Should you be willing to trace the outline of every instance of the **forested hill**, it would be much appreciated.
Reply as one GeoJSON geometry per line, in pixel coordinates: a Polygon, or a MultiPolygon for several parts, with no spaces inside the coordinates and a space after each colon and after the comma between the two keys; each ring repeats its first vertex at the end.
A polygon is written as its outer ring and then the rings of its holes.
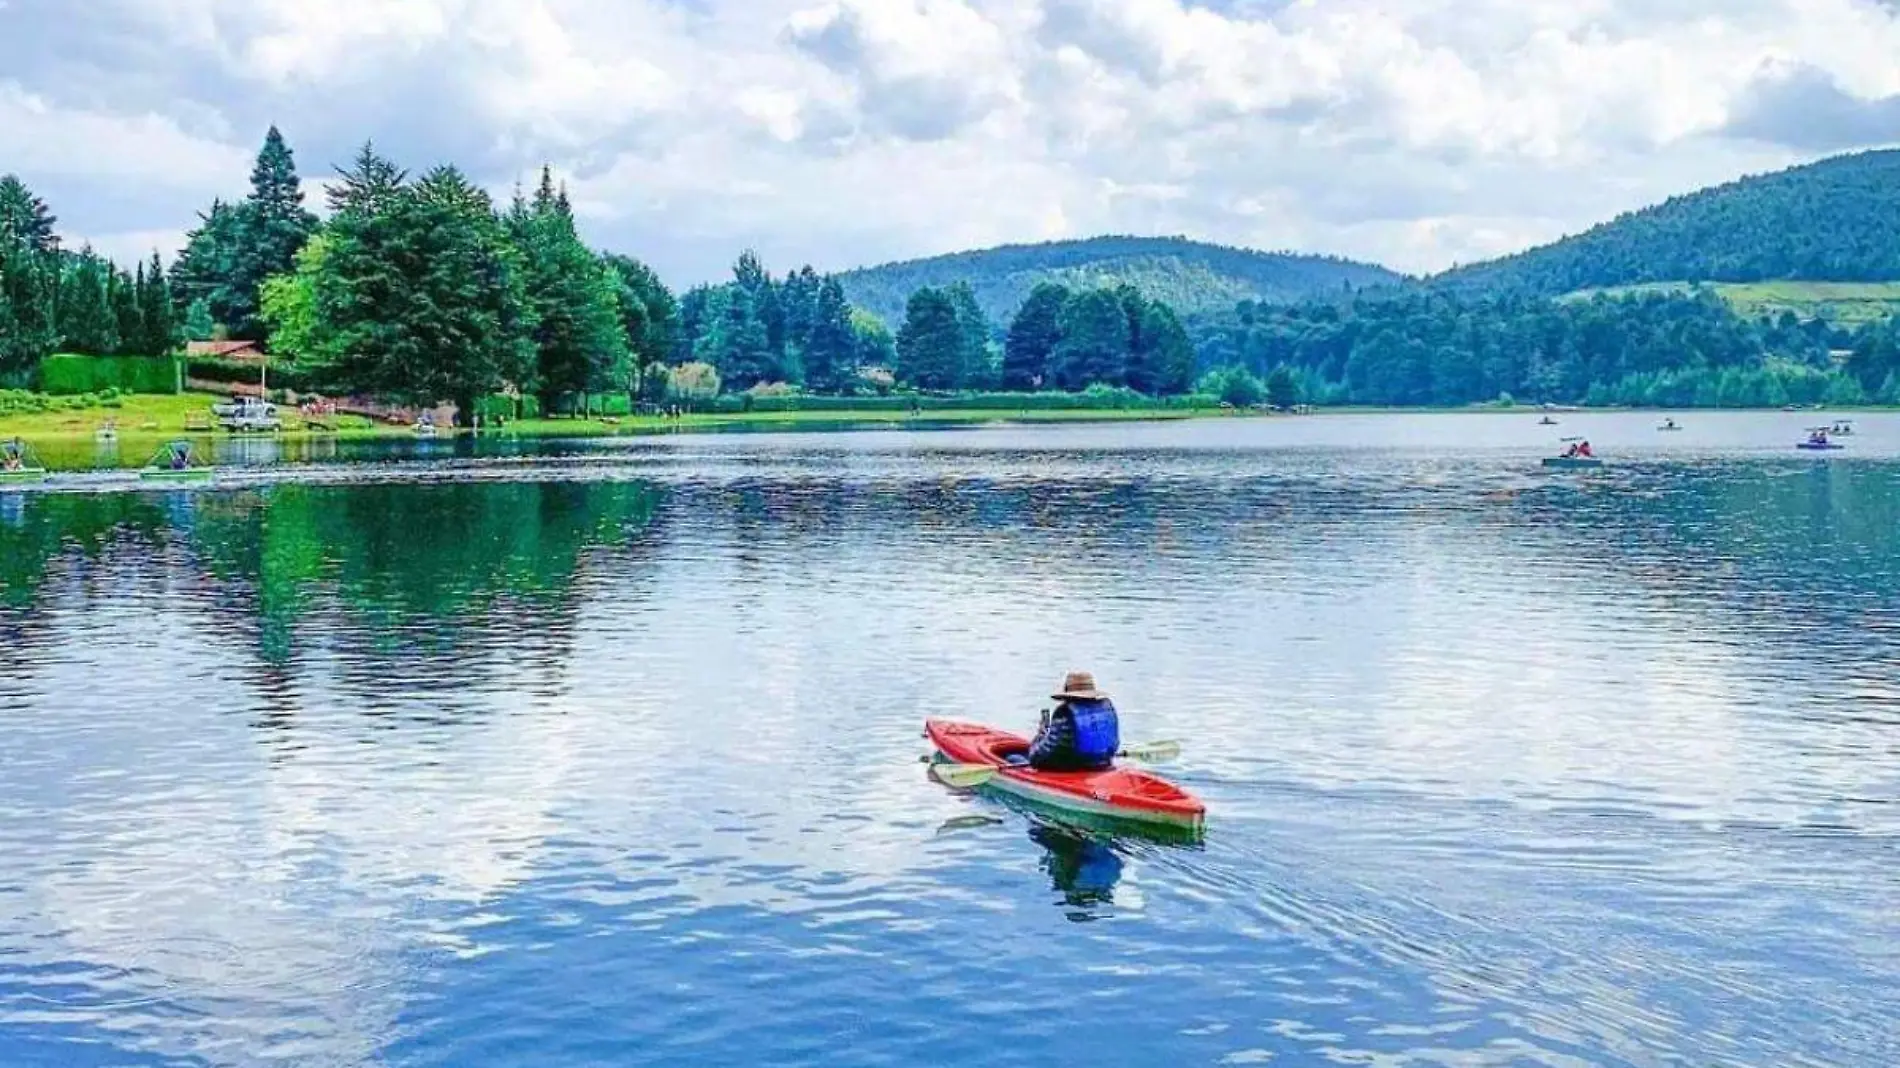
{"type": "Polygon", "coordinates": [[[971,285],[980,307],[993,322],[1007,322],[1037,283],[1052,280],[1075,290],[1132,284],[1148,299],[1163,301],[1185,315],[1232,307],[1240,300],[1292,302],[1401,281],[1401,276],[1382,267],[1329,257],[1263,252],[1203,243],[1181,238],[1106,236],[1089,239],[992,248],[854,270],[839,276],[852,303],[871,311],[893,325],[903,320],[906,301],[915,290],[963,281],[971,285]]]}
{"type": "Polygon", "coordinates": [[[1752,282],[1765,280],[1872,281],[1900,280],[1900,150],[1881,150],[1841,156],[1771,174],[1752,177],[1673,198],[1525,253],[1452,270],[1429,280],[1434,288],[1505,290],[1531,294],[1559,294],[1586,289],[1655,282],[1752,282]]]}

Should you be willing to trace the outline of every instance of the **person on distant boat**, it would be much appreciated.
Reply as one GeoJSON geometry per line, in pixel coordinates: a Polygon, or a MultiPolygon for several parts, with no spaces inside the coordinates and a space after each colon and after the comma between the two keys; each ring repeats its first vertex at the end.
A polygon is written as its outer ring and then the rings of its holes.
{"type": "Polygon", "coordinates": [[[9,471],[18,471],[24,468],[24,448],[21,440],[17,438],[11,441],[0,444],[0,468],[9,471]]]}
{"type": "Polygon", "coordinates": [[[1827,431],[1818,429],[1811,432],[1807,443],[1813,445],[1825,445],[1829,444],[1827,431]]]}
{"type": "Polygon", "coordinates": [[[172,470],[183,470],[189,465],[189,446],[180,447],[182,443],[174,443],[170,449],[171,454],[169,463],[172,470]]]}
{"type": "Polygon", "coordinates": [[[1593,452],[1589,442],[1586,440],[1579,443],[1577,447],[1577,453],[1580,458],[1593,458],[1593,452]]]}
{"type": "Polygon", "coordinates": [[[1051,696],[1059,703],[1054,709],[1043,713],[1040,727],[1029,749],[1027,763],[1040,770],[1061,771],[1098,770],[1111,767],[1120,748],[1118,714],[1108,695],[1098,689],[1091,672],[1069,672],[1059,692],[1051,696]]]}
{"type": "Polygon", "coordinates": [[[1561,458],[1570,459],[1577,458],[1580,454],[1580,447],[1578,443],[1573,442],[1568,444],[1561,458]]]}

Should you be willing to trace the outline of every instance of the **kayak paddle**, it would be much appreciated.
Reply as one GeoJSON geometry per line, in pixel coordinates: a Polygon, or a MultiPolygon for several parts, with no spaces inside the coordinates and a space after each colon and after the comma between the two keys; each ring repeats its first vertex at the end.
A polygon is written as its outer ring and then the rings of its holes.
{"type": "MultiPolygon", "coordinates": [[[[1005,767],[1028,766],[1021,765],[954,764],[934,764],[931,770],[940,782],[953,788],[964,789],[977,787],[986,783],[1005,767]]],[[[1182,747],[1178,741],[1166,740],[1130,746],[1120,751],[1119,756],[1147,763],[1165,762],[1179,756],[1182,747]]]]}

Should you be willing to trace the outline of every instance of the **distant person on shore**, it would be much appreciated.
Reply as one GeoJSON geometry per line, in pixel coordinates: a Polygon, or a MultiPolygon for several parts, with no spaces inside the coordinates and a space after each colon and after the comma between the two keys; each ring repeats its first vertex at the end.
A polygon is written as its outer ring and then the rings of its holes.
{"type": "Polygon", "coordinates": [[[1120,748],[1118,714],[1108,695],[1098,689],[1091,673],[1078,671],[1067,674],[1060,691],[1052,696],[1058,703],[1054,709],[1043,713],[1040,727],[1023,761],[1039,770],[1058,771],[1102,770],[1111,767],[1120,748]]]}

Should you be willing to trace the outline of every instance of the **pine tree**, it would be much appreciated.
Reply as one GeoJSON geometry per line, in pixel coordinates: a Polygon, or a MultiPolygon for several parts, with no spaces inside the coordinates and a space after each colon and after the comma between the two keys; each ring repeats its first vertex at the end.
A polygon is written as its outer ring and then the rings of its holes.
{"type": "Polygon", "coordinates": [[[167,279],[156,250],[148,264],[142,268],[138,296],[143,333],[138,344],[139,352],[149,355],[163,355],[176,351],[180,344],[179,329],[167,279]]]}
{"type": "Polygon", "coordinates": [[[1077,295],[1066,303],[1061,318],[1062,338],[1051,356],[1051,371],[1055,380],[1063,389],[1076,390],[1095,384],[1119,385],[1124,381],[1129,353],[1130,335],[1125,307],[1117,294],[1108,290],[1094,290],[1077,295]]]}
{"type": "Polygon", "coordinates": [[[326,190],[326,201],[333,215],[353,214],[364,217],[372,217],[391,205],[407,188],[407,173],[391,161],[377,153],[372,142],[365,142],[349,168],[338,168],[338,179],[326,190]]]}
{"type": "Polygon", "coordinates": [[[807,333],[803,357],[806,387],[812,392],[825,393],[841,392],[847,387],[855,371],[856,341],[851,322],[851,310],[846,300],[841,282],[827,275],[819,285],[807,333]]]}
{"type": "Polygon", "coordinates": [[[109,355],[118,350],[117,326],[109,299],[109,265],[87,249],[70,259],[60,281],[58,320],[62,346],[66,351],[89,355],[109,355]]]}
{"type": "Polygon", "coordinates": [[[1002,387],[1011,390],[1031,390],[1050,382],[1050,359],[1061,339],[1060,322],[1063,310],[1070,298],[1069,290],[1058,284],[1044,282],[1035,287],[1012,320],[1006,340],[1002,370],[1002,387]]]}
{"type": "Polygon", "coordinates": [[[59,339],[57,327],[57,299],[59,264],[57,254],[37,250],[30,242],[0,241],[0,373],[17,375],[34,367],[40,359],[53,351],[59,339]]]}
{"type": "MultiPolygon", "coordinates": [[[[142,310],[138,301],[138,287],[141,283],[107,263],[108,304],[114,321],[116,344],[112,353],[119,355],[147,355],[138,350],[145,335],[142,310]]],[[[143,264],[138,268],[142,278],[143,264]]]]}
{"type": "Polygon", "coordinates": [[[252,193],[237,209],[236,242],[230,259],[228,275],[222,280],[228,304],[226,322],[233,336],[262,341],[267,327],[258,319],[258,289],[267,278],[294,270],[295,256],[317,227],[316,217],[303,207],[303,195],[292,152],[275,126],[270,127],[251,174],[252,193]]]}
{"type": "Polygon", "coordinates": [[[9,174],[0,177],[0,244],[22,246],[34,252],[51,253],[57,249],[58,239],[54,229],[56,221],[43,201],[29,190],[17,176],[9,174]]]}
{"type": "Polygon", "coordinates": [[[200,302],[214,324],[231,325],[244,315],[243,302],[237,298],[229,283],[235,271],[242,226],[239,209],[220,201],[214,201],[209,210],[200,215],[200,225],[187,234],[185,246],[172,268],[171,283],[175,299],[185,308],[200,302]]]}
{"type": "Polygon", "coordinates": [[[926,287],[914,292],[907,303],[906,318],[896,340],[898,377],[921,389],[946,390],[959,388],[965,375],[968,339],[964,323],[959,320],[955,301],[942,289],[926,287]]]}
{"type": "Polygon", "coordinates": [[[947,292],[955,308],[962,335],[962,373],[959,378],[959,388],[993,388],[997,384],[998,370],[993,362],[990,347],[991,326],[976,299],[973,290],[967,282],[959,280],[948,287],[947,292]]]}
{"type": "Polygon", "coordinates": [[[1172,395],[1188,391],[1192,380],[1195,355],[1192,343],[1183,325],[1169,304],[1145,301],[1139,329],[1131,340],[1131,349],[1126,372],[1126,383],[1129,387],[1154,396],[1172,395]]]}
{"type": "Polygon", "coordinates": [[[632,377],[629,343],[620,316],[618,276],[580,241],[565,193],[556,190],[550,169],[544,167],[532,206],[523,203],[518,194],[507,218],[507,230],[520,256],[538,356],[535,387],[551,407],[557,395],[626,387],[632,377]]]}
{"type": "Polygon", "coordinates": [[[743,390],[759,383],[776,380],[776,367],[769,348],[769,338],[763,323],[753,309],[749,290],[741,284],[728,287],[719,320],[707,338],[711,361],[728,389],[743,390]]]}

